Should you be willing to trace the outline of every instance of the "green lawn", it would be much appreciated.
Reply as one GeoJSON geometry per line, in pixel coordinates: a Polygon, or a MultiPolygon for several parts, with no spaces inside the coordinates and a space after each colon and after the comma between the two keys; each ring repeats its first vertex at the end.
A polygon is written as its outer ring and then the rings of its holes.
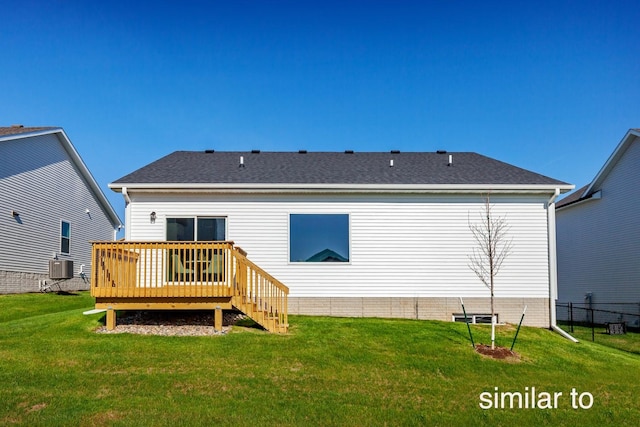
{"type": "Polygon", "coordinates": [[[594,342],[600,344],[615,348],[640,355],[640,333],[634,332],[628,332],[627,334],[619,335],[607,335],[605,326],[595,326],[593,332],[591,327],[579,326],[574,326],[573,333],[569,326],[565,324],[561,325],[562,329],[568,332],[576,338],[582,341],[594,342]]]}
{"type": "MultiPolygon", "coordinates": [[[[515,348],[523,357],[519,362],[496,361],[476,354],[471,348],[465,324],[408,320],[356,319],[290,316],[291,333],[281,337],[252,329],[236,328],[226,336],[198,337],[164,337],[93,333],[102,320],[100,315],[82,316],[82,311],[92,307],[92,299],[85,293],[75,296],[40,294],[0,297],[0,425],[216,425],[438,425],[445,426],[598,425],[637,425],[640,375],[640,356],[590,342],[572,343],[549,331],[523,327],[515,348]],[[480,409],[480,393],[496,391],[503,392],[525,391],[525,387],[535,387],[537,392],[560,393],[557,409],[480,409]],[[572,409],[570,391],[592,393],[594,402],[590,409],[572,409]]],[[[515,328],[506,326],[499,331],[499,343],[508,347],[515,328]]],[[[489,327],[474,326],[476,342],[489,342],[489,327]]]]}

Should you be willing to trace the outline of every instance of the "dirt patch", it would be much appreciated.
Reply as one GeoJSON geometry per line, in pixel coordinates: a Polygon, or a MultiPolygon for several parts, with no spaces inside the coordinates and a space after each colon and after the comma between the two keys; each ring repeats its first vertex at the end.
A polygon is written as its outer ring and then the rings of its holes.
{"type": "Polygon", "coordinates": [[[108,411],[93,415],[90,419],[89,425],[96,426],[110,425],[117,421],[118,421],[124,418],[124,416],[122,413],[115,411],[108,411]]]}
{"type": "Polygon", "coordinates": [[[45,403],[41,403],[32,406],[26,411],[29,412],[34,412],[39,411],[45,408],[46,408],[47,404],[45,403]]]}
{"type": "Polygon", "coordinates": [[[488,345],[480,344],[475,347],[476,352],[489,357],[502,360],[506,359],[515,360],[520,360],[519,354],[504,347],[497,346],[493,349],[488,345]]]}

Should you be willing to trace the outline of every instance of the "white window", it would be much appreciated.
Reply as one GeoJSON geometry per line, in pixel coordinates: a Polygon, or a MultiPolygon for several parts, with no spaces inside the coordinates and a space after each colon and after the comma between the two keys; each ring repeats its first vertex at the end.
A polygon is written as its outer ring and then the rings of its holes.
{"type": "MultiPolygon", "coordinates": [[[[466,322],[474,324],[491,324],[491,314],[466,314],[466,322]]],[[[465,314],[453,314],[453,321],[458,322],[465,322],[465,314]]],[[[496,312],[496,323],[498,323],[498,315],[496,312]]]]}
{"type": "Polygon", "coordinates": [[[291,214],[289,224],[289,262],[331,262],[346,263],[350,261],[349,228],[349,214],[291,214]]]}
{"type": "Polygon", "coordinates": [[[60,253],[65,254],[70,254],[70,223],[65,221],[61,221],[60,247],[60,253]]]}

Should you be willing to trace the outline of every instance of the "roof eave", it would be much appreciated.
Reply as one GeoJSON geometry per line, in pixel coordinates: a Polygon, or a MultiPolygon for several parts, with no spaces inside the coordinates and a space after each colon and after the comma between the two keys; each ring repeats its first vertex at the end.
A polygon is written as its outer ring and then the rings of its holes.
{"type": "Polygon", "coordinates": [[[55,127],[51,128],[43,129],[40,130],[27,132],[23,132],[11,134],[0,136],[0,141],[7,140],[13,140],[27,138],[44,135],[50,134],[54,134],[59,132],[63,132],[63,129],[59,127],[55,127]]]}
{"type": "Polygon", "coordinates": [[[630,129],[625,135],[620,142],[598,173],[592,182],[588,186],[581,196],[580,199],[586,198],[599,187],[606,177],[614,167],[632,142],[633,142],[635,138],[640,137],[640,129],[630,129]]]}
{"type": "Polygon", "coordinates": [[[537,193],[542,194],[553,193],[557,189],[564,193],[574,189],[574,185],[561,183],[555,184],[526,184],[522,185],[506,184],[337,184],[315,183],[311,184],[271,183],[167,183],[163,184],[153,183],[111,183],[108,187],[117,192],[121,192],[124,187],[127,191],[154,192],[246,192],[311,192],[372,193],[458,193],[462,192],[481,193],[491,192],[496,193],[537,193]]]}
{"type": "Polygon", "coordinates": [[[597,191],[587,196],[589,197],[581,198],[570,203],[565,204],[560,206],[557,206],[556,211],[558,211],[563,210],[567,208],[571,208],[590,202],[594,201],[601,200],[601,191],[597,191]]]}

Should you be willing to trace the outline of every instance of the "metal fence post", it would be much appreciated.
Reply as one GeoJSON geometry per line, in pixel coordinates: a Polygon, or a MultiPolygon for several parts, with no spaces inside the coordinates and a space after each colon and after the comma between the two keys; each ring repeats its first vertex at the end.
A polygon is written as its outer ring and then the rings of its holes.
{"type": "Polygon", "coordinates": [[[573,307],[572,302],[569,302],[569,312],[570,330],[572,334],[574,332],[573,313],[573,307]]]}

